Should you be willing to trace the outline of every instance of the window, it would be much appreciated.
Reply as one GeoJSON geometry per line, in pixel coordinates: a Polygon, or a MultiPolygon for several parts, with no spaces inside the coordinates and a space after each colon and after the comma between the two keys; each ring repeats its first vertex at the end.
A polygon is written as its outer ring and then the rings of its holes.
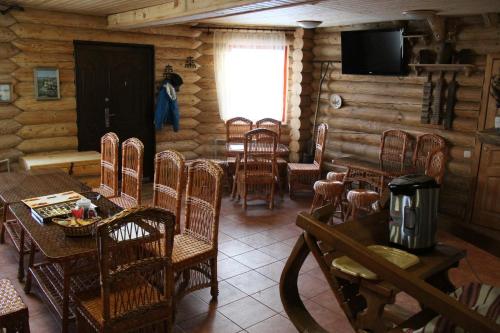
{"type": "Polygon", "coordinates": [[[252,33],[230,32],[214,32],[214,62],[217,92],[220,116],[225,121],[231,118],[240,116],[256,121],[263,118],[273,118],[285,122],[287,79],[287,51],[285,33],[252,33]]]}

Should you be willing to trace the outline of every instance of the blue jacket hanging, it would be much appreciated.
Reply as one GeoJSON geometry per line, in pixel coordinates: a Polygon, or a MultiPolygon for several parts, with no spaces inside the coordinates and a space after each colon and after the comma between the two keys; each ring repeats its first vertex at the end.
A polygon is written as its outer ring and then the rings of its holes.
{"type": "Polygon", "coordinates": [[[179,130],[179,118],[180,118],[177,98],[174,87],[167,81],[164,81],[160,90],[158,94],[155,115],[155,126],[158,131],[166,124],[171,124],[175,133],[179,130]]]}

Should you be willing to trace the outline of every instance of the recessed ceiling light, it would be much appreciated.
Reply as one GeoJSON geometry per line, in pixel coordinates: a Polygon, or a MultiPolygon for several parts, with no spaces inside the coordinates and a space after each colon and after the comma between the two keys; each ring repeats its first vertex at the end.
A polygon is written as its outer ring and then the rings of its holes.
{"type": "Polygon", "coordinates": [[[409,18],[418,20],[419,19],[426,19],[434,16],[438,13],[437,12],[436,10],[410,10],[406,11],[403,11],[402,14],[409,17],[409,18]]]}
{"type": "Polygon", "coordinates": [[[318,27],[322,22],[323,21],[307,20],[301,20],[303,21],[298,21],[299,26],[305,29],[312,29],[318,27]]]}

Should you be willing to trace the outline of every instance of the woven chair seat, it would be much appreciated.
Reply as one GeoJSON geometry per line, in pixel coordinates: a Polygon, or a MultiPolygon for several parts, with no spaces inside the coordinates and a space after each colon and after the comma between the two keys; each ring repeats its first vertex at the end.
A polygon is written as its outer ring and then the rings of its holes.
{"type": "Polygon", "coordinates": [[[300,172],[304,171],[308,172],[306,171],[316,172],[320,170],[318,165],[313,164],[299,163],[288,163],[288,170],[291,171],[300,171],[300,172]]]}
{"type": "MultiPolygon", "coordinates": [[[[116,300],[122,300],[125,304],[127,301],[136,302],[131,300],[138,295],[150,295],[154,298],[154,302],[159,302],[160,300],[156,297],[156,288],[147,281],[144,281],[143,284],[132,286],[128,288],[121,288],[117,292],[110,291],[110,308],[112,312],[116,307],[117,311],[116,316],[119,316],[120,304],[116,304],[116,300]]],[[[86,294],[78,295],[77,298],[82,310],[87,317],[96,320],[101,326],[103,323],[103,304],[101,295],[98,293],[88,293],[86,294]]]]}
{"type": "Polygon", "coordinates": [[[180,234],[175,236],[172,257],[174,267],[177,265],[184,265],[186,262],[194,259],[204,255],[211,255],[213,251],[212,246],[206,242],[200,240],[190,235],[186,234],[180,234]]]}
{"type": "Polygon", "coordinates": [[[27,308],[26,306],[17,292],[14,288],[10,280],[6,279],[0,279],[0,316],[4,316],[27,308]]]}
{"type": "Polygon", "coordinates": [[[284,165],[282,164],[287,165],[288,163],[288,161],[284,160],[286,159],[280,158],[279,157],[276,159],[276,163],[279,165],[284,165]]]}
{"type": "Polygon", "coordinates": [[[127,197],[121,196],[117,197],[109,198],[112,202],[124,209],[137,207],[138,205],[137,201],[135,199],[127,197]]]}
{"type": "Polygon", "coordinates": [[[101,185],[101,186],[96,188],[92,188],[92,191],[98,193],[107,198],[111,198],[115,197],[115,193],[114,193],[113,189],[101,185]]]}
{"type": "Polygon", "coordinates": [[[345,172],[332,172],[334,171],[327,173],[327,180],[332,181],[343,181],[345,177],[348,174],[345,172]]]}
{"type": "Polygon", "coordinates": [[[336,181],[319,180],[315,182],[313,187],[315,192],[316,193],[321,195],[325,197],[326,198],[332,198],[342,194],[344,187],[343,183],[336,181]]]}
{"type": "Polygon", "coordinates": [[[355,207],[368,207],[372,205],[376,201],[379,199],[379,193],[371,190],[365,189],[352,189],[347,194],[347,199],[349,203],[355,207]]]}

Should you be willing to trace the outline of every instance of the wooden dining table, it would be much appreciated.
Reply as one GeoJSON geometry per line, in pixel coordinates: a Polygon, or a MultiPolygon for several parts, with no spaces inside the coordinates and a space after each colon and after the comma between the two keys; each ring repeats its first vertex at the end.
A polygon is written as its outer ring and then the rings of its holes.
{"type": "Polygon", "coordinates": [[[415,172],[415,168],[413,165],[387,161],[372,162],[361,160],[351,157],[345,157],[332,160],[333,165],[347,168],[347,173],[344,179],[345,182],[352,182],[359,181],[367,183],[375,187],[381,196],[382,196],[387,189],[387,184],[394,178],[415,172]]]}
{"type": "MultiPolygon", "coordinates": [[[[226,152],[228,156],[236,157],[238,156],[242,157],[241,156],[244,152],[244,144],[242,143],[230,143],[226,144],[226,152]]],[[[277,155],[282,157],[286,157],[289,153],[289,149],[287,145],[283,144],[277,144],[276,151],[277,155]]],[[[263,146],[263,144],[259,142],[259,146],[263,146]]],[[[268,152],[269,152],[270,149],[264,149],[268,152]]],[[[271,144],[268,145],[271,146],[271,144]]]]}
{"type": "MultiPolygon", "coordinates": [[[[280,285],[280,291],[283,304],[288,316],[300,331],[325,332],[307,312],[298,294],[297,281],[300,270],[308,254],[312,252],[331,288],[340,288],[334,291],[337,297],[343,292],[347,302],[341,305],[355,313],[352,323],[356,328],[375,332],[386,332],[387,329],[381,319],[386,306],[395,302],[395,298],[402,290],[391,283],[380,278],[368,279],[342,272],[332,267],[332,259],[346,255],[342,250],[345,246],[337,240],[341,238],[364,246],[375,245],[391,246],[387,227],[390,216],[387,210],[359,219],[336,225],[328,225],[329,218],[335,211],[333,206],[328,205],[315,211],[314,215],[303,212],[298,215],[296,225],[305,231],[298,239],[292,252],[288,259],[282,274],[280,285]],[[358,295],[362,295],[363,301],[360,300],[358,295]]],[[[447,244],[439,243],[432,249],[418,254],[419,263],[405,270],[412,275],[426,282],[444,292],[451,292],[455,288],[448,278],[449,269],[457,267],[461,259],[465,257],[466,251],[447,244]]],[[[367,249],[362,251],[371,252],[367,249]]]]}
{"type": "MultiPolygon", "coordinates": [[[[25,285],[25,292],[30,293],[32,281],[36,282],[48,302],[60,319],[62,333],[68,332],[69,321],[75,316],[71,308],[72,295],[99,285],[97,259],[97,244],[94,236],[82,237],[67,237],[59,226],[53,223],[41,224],[32,218],[30,210],[24,203],[16,203],[10,205],[9,209],[18,222],[22,229],[32,240],[29,262],[29,267],[25,285]],[[45,258],[44,262],[34,263],[35,248],[37,248],[45,258]]],[[[94,192],[84,192],[83,195],[90,199],[98,208],[98,212],[101,217],[109,217],[123,210],[106,198],[94,192]]]]}
{"type": "Polygon", "coordinates": [[[24,229],[20,228],[16,220],[7,221],[8,210],[10,205],[31,197],[47,195],[54,193],[69,191],[82,192],[90,191],[89,187],[75,179],[62,170],[56,169],[40,169],[35,170],[5,173],[0,173],[0,200],[3,206],[3,211],[0,229],[0,243],[4,243],[4,235],[6,231],[9,234],[19,254],[19,264],[18,277],[20,280],[24,279],[24,255],[29,253],[29,247],[26,245],[24,229]]]}

